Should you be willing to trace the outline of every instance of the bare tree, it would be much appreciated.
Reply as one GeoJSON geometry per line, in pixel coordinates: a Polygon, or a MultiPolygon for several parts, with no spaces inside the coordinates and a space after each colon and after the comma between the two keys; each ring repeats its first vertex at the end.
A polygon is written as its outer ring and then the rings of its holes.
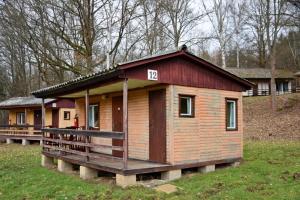
{"type": "Polygon", "coordinates": [[[258,40],[262,44],[262,48],[265,48],[266,60],[266,64],[268,64],[271,70],[271,81],[272,109],[275,113],[277,107],[276,102],[276,84],[275,80],[276,72],[276,52],[277,48],[276,47],[278,39],[280,32],[286,26],[287,22],[287,15],[284,13],[287,13],[287,0],[252,0],[250,6],[251,4],[251,9],[249,15],[251,15],[250,19],[252,19],[252,26],[256,29],[258,40]]]}
{"type": "Polygon", "coordinates": [[[212,2],[212,6],[209,7],[206,2],[202,0],[202,4],[205,11],[212,26],[213,30],[212,36],[218,41],[220,47],[221,57],[221,64],[222,68],[226,68],[226,47],[227,43],[230,39],[231,38],[233,33],[232,29],[230,25],[229,10],[230,12],[230,1],[220,0],[213,0],[212,2]]]}
{"type": "Polygon", "coordinates": [[[235,37],[236,53],[236,67],[239,68],[240,68],[240,48],[241,36],[241,32],[243,32],[243,29],[246,23],[248,18],[246,14],[246,10],[247,6],[246,3],[248,3],[244,0],[240,1],[234,2],[230,5],[231,16],[233,23],[235,37]]]}
{"type": "Polygon", "coordinates": [[[167,21],[164,21],[160,19],[161,24],[165,27],[166,31],[166,35],[171,39],[174,47],[178,48],[181,41],[187,32],[192,31],[196,24],[204,15],[200,14],[196,15],[193,11],[191,3],[193,1],[189,0],[164,0],[161,4],[164,10],[164,14],[165,18],[162,18],[167,21]]]}

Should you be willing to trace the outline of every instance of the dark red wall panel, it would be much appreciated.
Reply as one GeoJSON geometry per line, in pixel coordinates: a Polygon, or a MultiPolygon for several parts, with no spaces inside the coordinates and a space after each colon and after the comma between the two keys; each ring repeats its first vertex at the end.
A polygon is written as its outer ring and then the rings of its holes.
{"type": "Polygon", "coordinates": [[[182,57],[177,57],[179,58],[161,61],[147,65],[137,68],[132,68],[126,69],[125,73],[128,78],[136,79],[147,80],[147,70],[149,69],[158,70],[158,82],[163,83],[178,85],[195,87],[226,90],[235,91],[242,91],[246,89],[234,80],[228,77],[226,77],[222,74],[218,72],[212,70],[205,66],[186,59],[182,57]]]}
{"type": "Polygon", "coordinates": [[[56,103],[56,108],[75,108],[75,101],[72,99],[57,99],[56,101],[49,103],[46,105],[46,108],[52,108],[52,104],[55,103],[56,103]]]}

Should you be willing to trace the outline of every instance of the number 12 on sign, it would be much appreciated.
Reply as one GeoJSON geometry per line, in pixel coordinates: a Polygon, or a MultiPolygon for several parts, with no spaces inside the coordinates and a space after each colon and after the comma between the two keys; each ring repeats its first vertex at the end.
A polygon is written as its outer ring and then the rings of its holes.
{"type": "Polygon", "coordinates": [[[148,69],[148,80],[158,80],[158,74],[157,70],[152,70],[148,69]]]}

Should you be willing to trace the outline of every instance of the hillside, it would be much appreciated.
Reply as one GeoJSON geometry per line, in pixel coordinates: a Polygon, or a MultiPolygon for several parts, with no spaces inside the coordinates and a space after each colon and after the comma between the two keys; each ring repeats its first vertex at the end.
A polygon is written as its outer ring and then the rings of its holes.
{"type": "Polygon", "coordinates": [[[271,96],[257,97],[245,97],[243,101],[244,101],[244,139],[263,140],[283,139],[294,140],[300,140],[300,93],[295,94],[289,94],[285,95],[277,96],[278,108],[276,113],[272,113],[271,108],[271,96]]]}

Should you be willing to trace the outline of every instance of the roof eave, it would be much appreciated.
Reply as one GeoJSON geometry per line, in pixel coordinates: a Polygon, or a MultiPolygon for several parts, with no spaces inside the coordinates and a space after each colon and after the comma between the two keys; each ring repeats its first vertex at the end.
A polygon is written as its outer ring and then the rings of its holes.
{"type": "Polygon", "coordinates": [[[33,105],[16,105],[4,106],[0,106],[0,109],[5,110],[13,109],[22,108],[32,108],[41,107],[41,104],[35,104],[33,105]]]}
{"type": "Polygon", "coordinates": [[[38,98],[50,98],[57,97],[63,95],[69,94],[75,91],[82,90],[86,89],[92,86],[92,85],[99,84],[102,82],[107,81],[111,79],[119,77],[122,73],[122,70],[116,70],[114,71],[113,71],[104,75],[100,76],[93,77],[87,80],[82,80],[78,82],[75,82],[69,85],[64,86],[57,88],[47,90],[38,92],[32,92],[31,94],[38,98]]]}

